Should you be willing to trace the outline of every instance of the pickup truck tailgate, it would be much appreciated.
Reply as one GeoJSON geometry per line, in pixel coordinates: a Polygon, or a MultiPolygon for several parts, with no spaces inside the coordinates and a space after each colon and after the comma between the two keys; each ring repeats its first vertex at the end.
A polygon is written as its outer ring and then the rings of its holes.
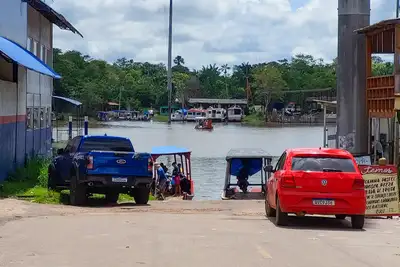
{"type": "Polygon", "coordinates": [[[149,153],[122,152],[114,151],[92,151],[88,153],[88,156],[93,158],[93,164],[92,168],[87,170],[88,175],[105,175],[122,176],[126,176],[147,177],[152,175],[151,170],[149,170],[149,164],[151,157],[149,153]]]}

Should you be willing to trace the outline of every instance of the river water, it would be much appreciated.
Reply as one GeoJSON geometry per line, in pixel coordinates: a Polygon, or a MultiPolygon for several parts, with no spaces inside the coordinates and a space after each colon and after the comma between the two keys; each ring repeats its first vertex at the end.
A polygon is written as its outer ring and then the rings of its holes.
{"type": "MultiPolygon", "coordinates": [[[[136,122],[126,121],[122,122],[108,122],[89,129],[89,134],[93,135],[102,134],[122,136],[130,138],[137,152],[150,152],[152,147],[157,146],[172,146],[185,147],[192,150],[192,176],[195,182],[195,199],[219,199],[224,182],[226,164],[225,157],[229,150],[233,148],[262,148],[273,156],[279,157],[286,148],[307,147],[320,147],[323,142],[323,132],[322,127],[296,127],[258,128],[242,126],[241,124],[215,124],[213,132],[194,130],[194,123],[173,123],[169,125],[165,123],[149,122],[136,122]]],[[[160,159],[169,167],[173,160],[172,158],[169,159],[160,159]]],[[[249,179],[256,182],[260,178],[256,176],[249,179]]]]}

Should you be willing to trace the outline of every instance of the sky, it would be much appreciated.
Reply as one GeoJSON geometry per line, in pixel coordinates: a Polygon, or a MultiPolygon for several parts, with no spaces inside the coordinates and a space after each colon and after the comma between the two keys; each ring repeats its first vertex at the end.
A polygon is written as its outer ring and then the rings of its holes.
{"type": "MultiPolygon", "coordinates": [[[[186,67],[195,68],[210,64],[239,64],[243,62],[257,63],[288,58],[299,53],[310,54],[317,58],[321,58],[329,62],[337,55],[337,10],[338,0],[174,0],[173,29],[173,57],[180,55],[185,59],[186,67]]],[[[142,61],[167,64],[168,25],[168,0],[47,0],[46,2],[63,15],[83,34],[83,38],[68,31],[60,30],[56,27],[54,33],[54,46],[66,50],[77,50],[94,58],[107,60],[111,62],[122,57],[142,61]]],[[[371,0],[371,23],[394,17],[395,9],[395,0],[371,0]]]]}

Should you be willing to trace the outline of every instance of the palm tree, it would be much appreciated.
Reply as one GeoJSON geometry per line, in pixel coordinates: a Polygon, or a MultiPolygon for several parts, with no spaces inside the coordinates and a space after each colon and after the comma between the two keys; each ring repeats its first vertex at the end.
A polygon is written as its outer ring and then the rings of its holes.
{"type": "Polygon", "coordinates": [[[224,78],[225,82],[226,95],[227,99],[229,96],[228,88],[227,79],[227,71],[230,70],[230,66],[229,68],[228,64],[224,64],[221,66],[221,70],[223,71],[225,79],[224,78]]]}
{"type": "Polygon", "coordinates": [[[180,66],[185,64],[184,58],[179,55],[177,56],[176,56],[174,60],[174,64],[180,66]]]}

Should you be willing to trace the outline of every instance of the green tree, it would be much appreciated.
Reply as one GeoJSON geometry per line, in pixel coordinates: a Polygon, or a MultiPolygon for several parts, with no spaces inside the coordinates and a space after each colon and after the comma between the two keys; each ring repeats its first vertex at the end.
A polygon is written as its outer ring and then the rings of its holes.
{"type": "Polygon", "coordinates": [[[279,69],[273,66],[265,65],[267,66],[260,66],[254,69],[252,75],[253,73],[253,85],[256,89],[256,98],[258,103],[262,103],[266,109],[270,103],[273,98],[279,100],[283,95],[283,90],[287,89],[287,85],[286,81],[282,79],[282,74],[279,69]]]}

